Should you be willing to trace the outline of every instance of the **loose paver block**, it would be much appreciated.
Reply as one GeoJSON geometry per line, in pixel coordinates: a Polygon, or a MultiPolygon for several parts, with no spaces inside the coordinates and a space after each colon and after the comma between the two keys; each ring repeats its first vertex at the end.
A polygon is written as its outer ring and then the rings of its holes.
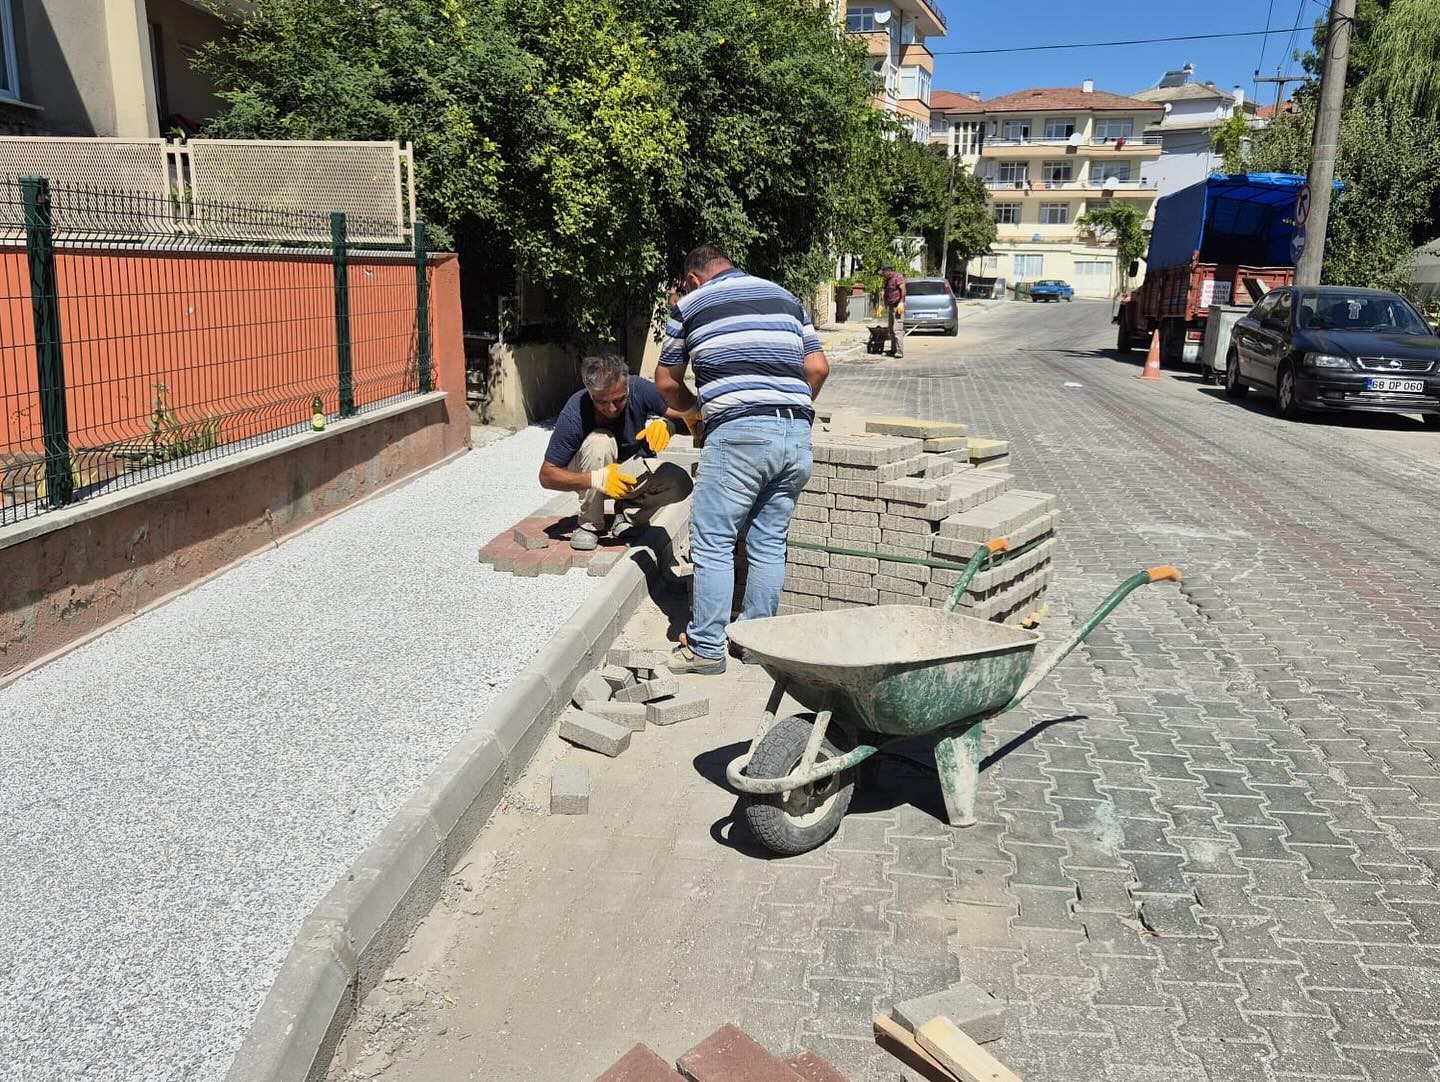
{"type": "Polygon", "coordinates": [[[828,1061],[812,1050],[806,1049],[786,1059],[784,1063],[808,1082],[847,1082],[846,1077],[828,1061]]]}
{"type": "Polygon", "coordinates": [[[619,666],[634,670],[651,670],[662,667],[665,663],[665,659],[659,652],[647,649],[613,648],[607,652],[606,658],[607,664],[619,666]]]}
{"type": "Polygon", "coordinates": [[[608,664],[602,669],[598,671],[610,686],[613,692],[629,686],[636,682],[634,674],[627,668],[623,666],[608,664]]]}
{"type": "Polygon", "coordinates": [[[693,1082],[804,1082],[803,1077],[779,1060],[733,1024],[727,1024],[680,1057],[676,1064],[682,1075],[693,1082]]]}
{"type": "Polygon", "coordinates": [[[594,1082],[678,1082],[681,1078],[666,1061],[644,1044],[637,1044],[600,1076],[594,1082]]]}
{"type": "Polygon", "coordinates": [[[548,548],[551,540],[545,531],[547,523],[533,519],[526,519],[517,525],[512,532],[512,536],[515,543],[525,550],[536,550],[548,548]]]}
{"type": "Polygon", "coordinates": [[[559,736],[569,742],[611,757],[618,756],[628,748],[631,738],[631,730],[617,723],[583,711],[567,711],[560,721],[559,736]]]}
{"type": "Polygon", "coordinates": [[[583,708],[593,702],[608,702],[613,696],[612,686],[601,672],[591,670],[582,677],[573,694],[572,701],[576,706],[583,708]]]}
{"type": "Polygon", "coordinates": [[[618,701],[630,703],[647,703],[669,696],[674,696],[678,690],[678,683],[668,669],[658,668],[652,678],[641,681],[616,693],[614,697],[618,701]]]}
{"type": "Polygon", "coordinates": [[[1010,451],[1010,445],[1008,441],[972,437],[968,441],[968,447],[969,455],[972,461],[983,461],[1007,455],[1010,451]]]}
{"type": "Polygon", "coordinates": [[[894,417],[868,418],[865,428],[867,433],[891,435],[923,439],[955,437],[965,437],[968,433],[968,426],[960,423],[930,420],[894,417]]]}
{"type": "Polygon", "coordinates": [[[605,703],[590,703],[585,710],[594,715],[627,727],[632,731],[642,731],[646,728],[647,706],[642,703],[631,703],[613,701],[605,703]]]}
{"type": "Polygon", "coordinates": [[[1002,1039],[1006,1031],[1004,1003],[972,983],[961,980],[942,990],[896,1004],[891,1009],[891,1016],[914,1032],[937,1016],[947,1016],[979,1044],[1002,1039]]]}
{"type": "Polygon", "coordinates": [[[930,453],[938,453],[957,450],[966,446],[966,441],[964,437],[941,437],[937,438],[927,438],[924,442],[924,451],[930,453]]]}
{"type": "Polygon", "coordinates": [[[689,696],[673,696],[648,703],[645,708],[647,722],[656,725],[668,725],[697,718],[708,714],[710,709],[708,698],[691,695],[689,696]]]}
{"type": "Polygon", "coordinates": [[[580,763],[561,762],[556,765],[552,774],[552,781],[550,809],[552,815],[587,815],[590,790],[590,780],[588,768],[580,763]]]}

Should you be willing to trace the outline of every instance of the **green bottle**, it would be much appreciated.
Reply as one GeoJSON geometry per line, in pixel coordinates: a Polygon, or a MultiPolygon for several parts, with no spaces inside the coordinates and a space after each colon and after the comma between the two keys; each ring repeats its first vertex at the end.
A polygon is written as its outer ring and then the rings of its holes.
{"type": "Polygon", "coordinates": [[[312,416],[311,425],[313,431],[323,431],[325,427],[325,414],[323,401],[320,395],[316,395],[312,402],[312,416]]]}

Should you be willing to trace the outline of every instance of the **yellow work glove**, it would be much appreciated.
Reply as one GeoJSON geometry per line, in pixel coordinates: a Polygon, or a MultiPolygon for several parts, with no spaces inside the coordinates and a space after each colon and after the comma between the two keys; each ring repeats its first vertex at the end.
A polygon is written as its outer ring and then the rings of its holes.
{"type": "Polygon", "coordinates": [[[701,416],[701,411],[697,408],[683,413],[683,419],[692,437],[699,437],[702,425],[701,416]]]}
{"type": "Polygon", "coordinates": [[[648,422],[640,433],[638,438],[644,440],[652,451],[659,453],[665,450],[672,438],[671,429],[665,420],[656,418],[648,422]]]}
{"type": "Polygon", "coordinates": [[[895,306],[895,314],[897,319],[903,319],[904,311],[904,305],[903,302],[895,306]]]}
{"type": "Polygon", "coordinates": [[[613,464],[591,472],[591,488],[602,493],[612,499],[623,499],[633,491],[638,483],[637,478],[621,471],[618,464],[613,464]]]}

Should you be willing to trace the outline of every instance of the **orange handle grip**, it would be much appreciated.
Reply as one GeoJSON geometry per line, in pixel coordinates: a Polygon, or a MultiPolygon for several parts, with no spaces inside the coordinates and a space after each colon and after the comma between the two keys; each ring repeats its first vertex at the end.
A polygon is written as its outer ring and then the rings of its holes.
{"type": "Polygon", "coordinates": [[[1011,548],[1008,540],[1001,538],[996,538],[987,542],[987,547],[992,555],[1007,551],[1011,548]]]}
{"type": "Polygon", "coordinates": [[[1147,572],[1151,583],[1164,580],[1180,582],[1183,577],[1181,570],[1173,566],[1163,565],[1150,568],[1147,572]]]}

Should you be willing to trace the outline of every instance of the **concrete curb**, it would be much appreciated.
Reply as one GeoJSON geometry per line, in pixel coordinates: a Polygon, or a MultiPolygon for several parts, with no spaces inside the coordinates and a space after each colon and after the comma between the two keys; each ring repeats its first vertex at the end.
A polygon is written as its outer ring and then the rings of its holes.
{"type": "Polygon", "coordinates": [[[417,924],[440,900],[445,881],[564,709],[583,674],[596,665],[647,593],[647,584],[670,564],[675,543],[689,530],[689,501],[657,512],[644,545],[637,545],[609,571],[593,594],[498,697],[307,917],[232,1062],[225,1082],[308,1082],[323,1079],[338,1043],[362,998],[377,985],[417,924]]]}

